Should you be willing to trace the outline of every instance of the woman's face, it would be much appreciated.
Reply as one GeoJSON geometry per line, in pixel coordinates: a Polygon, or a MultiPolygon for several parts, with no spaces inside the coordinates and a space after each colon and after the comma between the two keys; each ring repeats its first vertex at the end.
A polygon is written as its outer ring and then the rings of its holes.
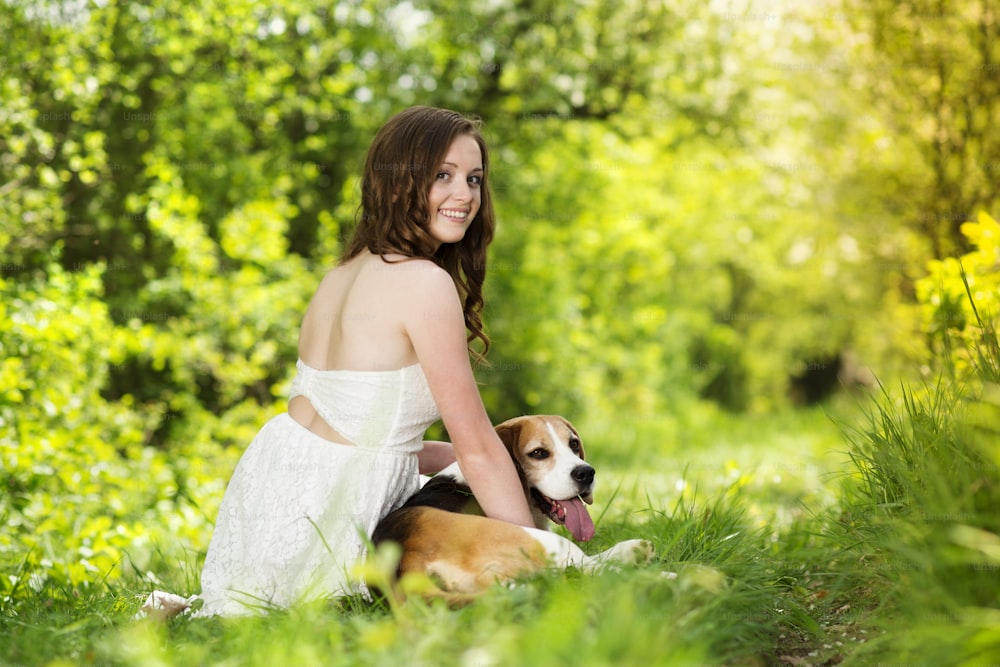
{"type": "Polygon", "coordinates": [[[480,209],[484,174],[481,150],[476,140],[471,135],[460,135],[453,140],[443,161],[439,166],[428,196],[430,214],[429,233],[438,244],[460,242],[480,209]]]}

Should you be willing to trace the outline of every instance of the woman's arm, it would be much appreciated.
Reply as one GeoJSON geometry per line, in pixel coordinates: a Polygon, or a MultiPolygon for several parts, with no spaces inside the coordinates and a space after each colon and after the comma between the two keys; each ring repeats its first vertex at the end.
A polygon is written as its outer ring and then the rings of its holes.
{"type": "Polygon", "coordinates": [[[457,291],[449,274],[429,261],[418,260],[420,269],[411,265],[405,276],[405,297],[400,303],[405,331],[413,346],[452,442],[455,456],[474,495],[487,516],[525,526],[534,526],[523,488],[510,455],[496,433],[483,405],[470,365],[463,313],[457,291]]]}
{"type": "Polygon", "coordinates": [[[439,472],[456,461],[454,449],[451,443],[439,441],[424,441],[422,451],[418,453],[419,471],[421,474],[430,475],[439,472]]]}

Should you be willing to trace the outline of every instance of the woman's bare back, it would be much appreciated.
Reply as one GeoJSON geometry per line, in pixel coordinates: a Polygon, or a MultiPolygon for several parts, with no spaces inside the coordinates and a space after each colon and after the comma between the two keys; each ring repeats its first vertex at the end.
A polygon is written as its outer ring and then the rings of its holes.
{"type": "MultiPolygon", "coordinates": [[[[441,271],[433,262],[389,256],[390,262],[366,252],[332,269],[322,280],[306,311],[300,332],[299,357],[306,365],[323,370],[390,371],[417,363],[417,356],[400,317],[401,300],[406,300],[407,284],[420,271],[441,271]]],[[[318,435],[334,442],[345,444],[350,442],[324,423],[306,397],[298,396],[289,402],[289,415],[318,435]]]]}

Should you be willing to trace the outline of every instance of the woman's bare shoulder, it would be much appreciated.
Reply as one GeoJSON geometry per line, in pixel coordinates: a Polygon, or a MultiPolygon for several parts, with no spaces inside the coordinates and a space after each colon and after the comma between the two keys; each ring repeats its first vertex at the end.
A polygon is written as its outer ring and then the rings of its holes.
{"type": "Polygon", "coordinates": [[[319,300],[329,305],[331,298],[335,295],[343,295],[347,287],[352,281],[357,272],[357,267],[342,264],[333,267],[326,271],[316,288],[313,301],[319,300]]]}
{"type": "Polygon", "coordinates": [[[374,268],[385,275],[387,279],[397,284],[401,292],[413,293],[432,292],[455,292],[454,281],[446,270],[430,259],[418,258],[403,258],[399,261],[394,261],[391,256],[389,261],[383,261],[374,268]]]}
{"type": "Polygon", "coordinates": [[[373,262],[378,264],[381,270],[397,272],[446,272],[435,262],[429,258],[413,257],[408,257],[401,255],[394,255],[393,254],[373,258],[373,262]]]}

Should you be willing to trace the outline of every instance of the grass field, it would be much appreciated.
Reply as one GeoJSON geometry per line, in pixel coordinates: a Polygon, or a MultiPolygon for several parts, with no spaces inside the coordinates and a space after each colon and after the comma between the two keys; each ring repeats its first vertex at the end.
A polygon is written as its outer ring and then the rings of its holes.
{"type": "MultiPolygon", "coordinates": [[[[887,425],[872,426],[892,410],[863,412],[869,402],[846,399],[835,405],[766,416],[737,417],[708,408],[691,409],[682,419],[629,421],[624,429],[597,424],[584,428],[589,457],[598,466],[597,536],[585,549],[595,552],[621,539],[642,536],[655,543],[655,562],[586,577],[577,571],[543,574],[509,588],[497,587],[474,603],[454,610],[441,603],[410,602],[397,606],[357,599],[301,607],[253,619],[132,620],[145,592],[155,587],[187,593],[197,590],[198,557],[166,543],[154,580],[133,575],[100,579],[89,587],[57,590],[49,584],[23,586],[1,603],[0,665],[420,665],[478,667],[493,665],[810,665],[853,664],[991,665],[1000,663],[1000,616],[997,599],[1000,553],[996,529],[996,465],[952,446],[949,456],[918,457],[911,416],[924,413],[916,403],[903,403],[898,436],[910,444],[911,460],[895,472],[901,485],[912,475],[957,476],[934,490],[935,508],[922,507],[915,518],[901,509],[928,487],[898,488],[891,502],[871,497],[888,486],[877,476],[893,468],[893,442],[871,447],[868,435],[893,431],[887,425]],[[970,457],[965,467],[952,465],[958,454],[970,457]]],[[[941,419],[956,411],[942,403],[941,419]]]]}

